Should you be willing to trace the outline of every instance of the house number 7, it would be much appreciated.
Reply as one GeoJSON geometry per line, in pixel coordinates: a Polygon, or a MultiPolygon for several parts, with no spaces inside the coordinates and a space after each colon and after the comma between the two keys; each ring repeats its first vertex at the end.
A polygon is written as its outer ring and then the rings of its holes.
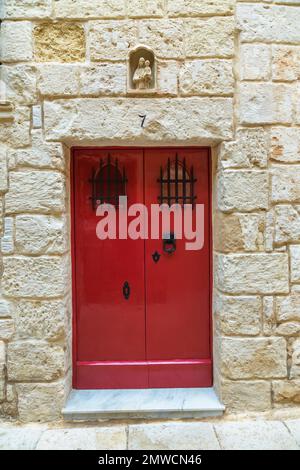
{"type": "Polygon", "coordinates": [[[144,128],[144,124],[146,119],[146,114],[144,115],[140,115],[139,113],[139,117],[140,117],[142,121],[141,122],[141,127],[144,128]]]}

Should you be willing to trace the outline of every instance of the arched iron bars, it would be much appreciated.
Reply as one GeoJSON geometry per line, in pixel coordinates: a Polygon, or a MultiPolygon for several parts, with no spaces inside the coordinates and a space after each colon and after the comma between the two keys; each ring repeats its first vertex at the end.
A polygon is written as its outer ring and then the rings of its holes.
{"type": "Polygon", "coordinates": [[[108,203],[118,207],[119,200],[119,196],[126,196],[126,188],[127,180],[125,168],[124,166],[121,170],[117,157],[113,162],[110,154],[108,154],[107,159],[103,160],[101,157],[99,164],[99,169],[92,169],[92,175],[89,181],[92,187],[92,194],[89,199],[91,200],[93,209],[95,210],[99,204],[108,203]]]}
{"type": "Polygon", "coordinates": [[[192,204],[193,208],[197,197],[194,193],[194,184],[198,181],[194,176],[194,169],[192,165],[188,172],[186,165],[186,159],[184,158],[182,162],[179,159],[178,154],[176,154],[175,160],[172,164],[170,158],[168,158],[167,167],[165,171],[161,165],[160,170],[160,177],[157,181],[160,185],[160,194],[158,197],[159,204],[166,203],[170,206],[175,203],[184,204],[192,204]]]}

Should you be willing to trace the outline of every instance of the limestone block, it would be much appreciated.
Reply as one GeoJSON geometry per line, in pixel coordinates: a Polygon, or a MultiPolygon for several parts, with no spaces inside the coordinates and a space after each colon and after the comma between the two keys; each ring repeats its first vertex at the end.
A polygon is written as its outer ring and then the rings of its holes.
{"type": "Polygon", "coordinates": [[[84,96],[89,95],[97,96],[106,95],[118,95],[126,93],[126,85],[127,69],[125,63],[120,64],[107,63],[103,64],[95,64],[81,67],[78,69],[80,85],[80,95],[84,96]]]}
{"type": "Polygon", "coordinates": [[[291,205],[285,204],[287,205],[281,205],[275,206],[275,231],[274,240],[276,244],[284,244],[294,242],[298,242],[300,237],[300,214],[297,208],[291,205]]]}
{"type": "Polygon", "coordinates": [[[240,123],[244,125],[247,124],[261,124],[284,123],[291,123],[293,118],[293,97],[296,91],[291,87],[285,84],[265,83],[242,83],[240,87],[240,123]]]}
{"type": "Polygon", "coordinates": [[[36,258],[22,257],[5,257],[3,260],[4,270],[2,287],[5,294],[9,297],[50,297],[57,297],[65,294],[66,286],[66,264],[64,258],[55,256],[49,257],[44,256],[36,258]]]}
{"type": "Polygon", "coordinates": [[[2,0],[3,4],[2,6],[1,17],[8,19],[22,19],[26,18],[31,19],[37,19],[50,18],[51,14],[51,0],[2,0]]]}
{"type": "Polygon", "coordinates": [[[0,141],[15,148],[22,148],[30,145],[30,128],[31,120],[30,107],[17,107],[14,114],[14,120],[11,124],[10,122],[1,123],[0,130],[0,141]]]}
{"type": "Polygon", "coordinates": [[[6,146],[2,145],[0,145],[0,192],[3,193],[7,191],[8,187],[8,177],[7,158],[7,150],[6,146]]]}
{"type": "Polygon", "coordinates": [[[19,418],[23,422],[41,422],[54,421],[60,419],[61,415],[61,410],[63,405],[64,395],[64,390],[63,383],[57,382],[58,383],[40,384],[32,384],[26,383],[17,385],[19,418]]]}
{"type": "Polygon", "coordinates": [[[299,128],[276,127],[271,129],[271,147],[270,158],[275,161],[287,163],[300,162],[300,135],[299,128]]]}
{"type": "Polygon", "coordinates": [[[40,129],[42,126],[42,110],[40,105],[36,105],[32,106],[32,128],[35,129],[40,129]]]}
{"type": "Polygon", "coordinates": [[[293,46],[287,46],[282,45],[278,46],[273,46],[272,51],[272,74],[273,80],[280,81],[294,81],[300,78],[300,73],[300,48],[293,46]]]}
{"type": "Polygon", "coordinates": [[[234,82],[232,62],[228,60],[221,60],[215,59],[213,60],[201,60],[187,61],[181,66],[179,82],[179,88],[182,95],[232,95],[234,90],[234,82]]]}
{"type": "Polygon", "coordinates": [[[163,19],[161,20],[144,20],[139,26],[139,42],[145,44],[149,47],[152,48],[156,56],[164,59],[179,58],[184,58],[184,23],[180,20],[163,19]]]}
{"type": "Polygon", "coordinates": [[[293,293],[286,297],[280,296],[276,297],[276,315],[278,322],[295,321],[300,321],[300,293],[293,293]]]}
{"type": "Polygon", "coordinates": [[[32,26],[29,21],[15,22],[10,22],[4,21],[1,26],[1,33],[0,42],[1,46],[0,53],[1,62],[9,62],[28,61],[32,60],[33,55],[32,48],[32,26]]]}
{"type": "Polygon", "coordinates": [[[222,383],[222,401],[225,405],[227,411],[241,412],[250,411],[265,411],[271,408],[271,386],[270,382],[257,380],[259,381],[242,381],[234,382],[226,381],[222,383]]]}
{"type": "Polygon", "coordinates": [[[205,16],[227,14],[234,13],[235,4],[235,0],[221,0],[215,1],[207,0],[203,0],[199,2],[192,0],[173,0],[168,2],[168,7],[167,11],[169,16],[205,16]]]}
{"type": "Polygon", "coordinates": [[[186,48],[186,53],[187,57],[231,57],[234,53],[234,29],[235,25],[233,17],[212,17],[214,18],[186,19],[186,34],[185,38],[186,48]]]}
{"type": "Polygon", "coordinates": [[[259,254],[248,254],[216,255],[216,268],[217,286],[224,292],[232,294],[258,294],[289,293],[289,282],[288,257],[287,253],[271,253],[265,254],[261,253],[259,254]]]}
{"type": "Polygon", "coordinates": [[[271,197],[272,201],[277,202],[300,202],[300,166],[294,165],[285,166],[281,165],[274,165],[271,170],[271,197]]]}
{"type": "Polygon", "coordinates": [[[37,170],[25,171],[14,171],[10,172],[10,189],[5,198],[7,213],[38,212],[48,213],[53,211],[60,212],[64,210],[65,206],[65,186],[64,175],[58,172],[52,171],[39,171],[37,170]]]}
{"type": "Polygon", "coordinates": [[[299,336],[300,332],[300,323],[294,322],[287,322],[279,325],[276,329],[276,334],[282,336],[288,336],[286,337],[293,336],[299,336]]]}
{"type": "Polygon", "coordinates": [[[19,103],[22,105],[30,105],[34,103],[37,99],[36,80],[35,67],[30,65],[25,65],[12,65],[2,66],[2,79],[7,85],[6,91],[8,100],[14,103],[19,103]]]}
{"type": "Polygon", "coordinates": [[[127,431],[125,426],[112,426],[110,427],[96,428],[96,446],[97,450],[103,450],[107,449],[116,450],[123,450],[127,448],[127,431]]]}
{"type": "Polygon", "coordinates": [[[17,166],[27,167],[50,168],[64,170],[65,166],[65,162],[62,145],[59,143],[49,143],[44,141],[43,134],[40,130],[34,130],[31,132],[32,140],[32,147],[16,150],[11,150],[8,155],[11,156],[15,159],[17,166]]]}
{"type": "Polygon", "coordinates": [[[176,96],[178,92],[178,75],[179,77],[178,62],[171,60],[166,61],[160,61],[158,64],[157,83],[157,87],[160,94],[163,94],[176,96]]]}
{"type": "MultiPolygon", "coordinates": [[[[124,60],[127,56],[128,52],[136,45],[138,32],[137,27],[134,23],[129,23],[126,21],[97,21],[93,22],[90,22],[89,35],[89,42],[90,56],[92,61],[103,60],[124,60]]],[[[146,42],[144,38],[143,42],[146,42]]]]}
{"type": "Polygon", "coordinates": [[[58,96],[79,95],[79,68],[77,65],[63,64],[43,64],[38,67],[38,89],[41,95],[46,96],[58,96]]]}
{"type": "Polygon", "coordinates": [[[227,214],[220,212],[218,212],[215,222],[215,250],[223,252],[232,252],[245,251],[249,252],[256,251],[264,251],[264,241],[265,219],[263,214],[227,214]]]}
{"type": "Polygon", "coordinates": [[[275,403],[285,404],[287,403],[300,404],[300,380],[286,380],[284,381],[273,381],[272,383],[273,399],[275,403]]]}
{"type": "Polygon", "coordinates": [[[75,100],[58,100],[44,103],[44,117],[47,140],[62,140],[73,145],[87,142],[96,144],[114,142],[117,137],[119,144],[143,145],[147,142],[163,142],[168,144],[181,142],[187,144],[198,143],[201,138],[201,144],[216,142],[230,139],[232,132],[232,100],[228,98],[210,98],[166,99],[160,98],[155,100],[143,99],[97,99],[88,98],[75,100]],[[141,114],[146,115],[144,127],[141,127],[141,114]]]}
{"type": "Polygon", "coordinates": [[[39,441],[37,446],[37,450],[96,450],[96,439],[95,428],[76,428],[74,429],[60,429],[46,430],[39,441]]]}
{"type": "Polygon", "coordinates": [[[5,396],[5,375],[6,357],[6,350],[4,341],[0,341],[0,402],[4,400],[5,396]]]}
{"type": "Polygon", "coordinates": [[[222,334],[231,336],[242,335],[247,335],[254,336],[260,334],[261,328],[262,304],[260,297],[256,296],[245,296],[237,297],[220,295],[217,299],[215,306],[215,321],[219,329],[222,334]]]}
{"type": "Polygon", "coordinates": [[[61,19],[72,18],[76,19],[79,18],[93,18],[97,17],[110,18],[116,18],[120,17],[125,16],[125,0],[93,0],[92,2],[88,0],[76,0],[75,2],[72,0],[55,0],[54,5],[54,16],[61,19]]]}
{"type": "Polygon", "coordinates": [[[297,124],[300,124],[300,98],[299,100],[300,92],[300,86],[298,81],[296,88],[296,98],[297,96],[296,103],[296,115],[295,119],[297,124]]]}
{"type": "Polygon", "coordinates": [[[35,450],[37,443],[41,436],[43,429],[35,427],[20,427],[14,426],[10,427],[6,426],[0,427],[0,450],[12,451],[16,451],[18,450],[22,451],[35,450]]]}
{"type": "Polygon", "coordinates": [[[75,23],[43,23],[35,26],[33,32],[34,39],[35,59],[40,62],[79,62],[85,60],[85,35],[83,26],[75,23]]]}
{"type": "Polygon", "coordinates": [[[10,303],[6,300],[2,299],[0,299],[0,318],[4,318],[12,316],[11,315],[12,311],[10,303]]]}
{"type": "Polygon", "coordinates": [[[220,174],[218,180],[218,189],[217,193],[218,197],[218,208],[222,211],[251,211],[257,209],[268,209],[268,174],[264,171],[227,171],[220,174]]]}
{"type": "Polygon", "coordinates": [[[13,320],[9,319],[0,319],[0,340],[4,340],[6,341],[11,339],[14,333],[14,324],[13,320]]]}
{"type": "Polygon", "coordinates": [[[1,248],[1,252],[4,254],[12,254],[14,251],[14,219],[11,217],[5,217],[4,222],[4,231],[3,236],[0,242],[1,248]]]}
{"type": "Polygon", "coordinates": [[[240,51],[240,80],[268,80],[271,75],[271,50],[269,45],[259,44],[242,44],[240,51]]]}
{"type": "Polygon", "coordinates": [[[241,28],[241,40],[244,41],[258,42],[291,43],[295,44],[300,43],[300,31],[298,26],[300,22],[300,10],[297,8],[293,8],[286,6],[273,5],[268,7],[262,4],[239,4],[237,6],[236,12],[239,30],[241,28]]]}
{"type": "Polygon", "coordinates": [[[136,18],[141,18],[146,17],[144,18],[155,17],[162,17],[164,14],[164,0],[131,0],[127,4],[127,9],[129,17],[136,18]]]}
{"type": "Polygon", "coordinates": [[[226,142],[221,144],[219,154],[219,168],[245,168],[258,167],[263,168],[267,166],[268,156],[270,144],[270,140],[269,133],[262,128],[249,128],[247,129],[239,129],[236,133],[236,140],[231,142],[226,142]]]}
{"type": "Polygon", "coordinates": [[[290,254],[291,262],[290,260],[291,268],[291,282],[300,282],[300,245],[291,245],[290,248],[290,254]]]}
{"type": "Polygon", "coordinates": [[[4,231],[4,198],[1,194],[0,199],[0,236],[2,236],[4,231]]]}
{"type": "Polygon", "coordinates": [[[62,374],[64,367],[64,358],[63,349],[59,346],[53,345],[43,341],[19,341],[10,343],[9,342],[7,356],[7,367],[8,379],[11,381],[47,381],[56,379],[62,374]]]}
{"type": "Polygon", "coordinates": [[[148,424],[129,425],[128,448],[131,450],[145,450],[149,449],[154,450],[172,450],[176,449],[181,450],[185,449],[190,450],[219,450],[219,445],[212,427],[211,423],[170,423],[164,424],[158,423],[152,424],[148,424]]]}
{"type": "Polygon", "coordinates": [[[16,217],[16,249],[18,253],[26,255],[49,254],[61,254],[67,251],[67,245],[66,226],[65,219],[60,217],[39,215],[21,215],[16,217]]]}
{"type": "Polygon", "coordinates": [[[241,379],[257,379],[280,378],[285,378],[287,374],[286,357],[287,359],[286,342],[283,338],[270,338],[245,338],[241,339],[235,338],[223,338],[222,344],[221,367],[222,373],[227,377],[234,380],[241,379]]]}
{"type": "Polygon", "coordinates": [[[296,338],[292,345],[292,364],[290,373],[290,377],[293,378],[300,378],[300,338],[297,339],[296,338]]]}

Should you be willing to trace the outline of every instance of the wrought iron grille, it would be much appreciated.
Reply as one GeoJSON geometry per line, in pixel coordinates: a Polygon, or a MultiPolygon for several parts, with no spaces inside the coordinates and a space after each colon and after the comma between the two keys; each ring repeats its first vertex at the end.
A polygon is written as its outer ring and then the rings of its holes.
{"type": "Polygon", "coordinates": [[[91,178],[89,181],[92,187],[92,194],[89,199],[91,200],[93,209],[95,210],[99,204],[108,203],[118,207],[119,200],[119,196],[126,196],[126,190],[127,178],[126,176],[125,167],[119,169],[119,163],[116,157],[112,163],[111,155],[108,153],[107,159],[103,160],[101,157],[98,169],[93,169],[91,178]]]}
{"type": "Polygon", "coordinates": [[[194,169],[192,165],[189,172],[186,167],[186,162],[185,158],[181,162],[179,158],[177,153],[175,160],[172,164],[170,158],[168,158],[167,167],[165,170],[160,166],[160,177],[157,181],[160,185],[160,194],[158,197],[159,203],[166,203],[170,206],[175,203],[182,204],[192,204],[193,207],[197,197],[194,193],[194,185],[197,180],[194,176],[194,169]]]}

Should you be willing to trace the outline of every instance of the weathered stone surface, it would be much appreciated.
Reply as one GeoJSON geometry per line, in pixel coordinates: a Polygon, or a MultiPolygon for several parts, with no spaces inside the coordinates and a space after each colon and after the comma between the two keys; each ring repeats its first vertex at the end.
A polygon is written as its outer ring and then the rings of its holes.
{"type": "Polygon", "coordinates": [[[271,408],[271,384],[267,381],[247,381],[231,382],[227,381],[222,383],[222,401],[226,406],[226,411],[236,411],[240,412],[251,411],[266,411],[271,408]]]}
{"type": "Polygon", "coordinates": [[[56,297],[64,294],[66,290],[66,267],[64,258],[60,257],[48,257],[44,256],[39,258],[19,257],[6,257],[3,261],[4,268],[3,279],[3,290],[5,294],[10,297],[56,297]]]}
{"type": "Polygon", "coordinates": [[[259,251],[264,251],[264,238],[265,220],[263,214],[229,214],[218,212],[215,223],[215,250],[223,252],[233,252],[244,251],[248,252],[259,251]]]}
{"type": "Polygon", "coordinates": [[[31,132],[32,140],[32,147],[24,149],[12,150],[9,153],[10,156],[14,157],[17,165],[25,167],[50,168],[64,170],[65,164],[62,145],[59,143],[49,143],[44,141],[43,135],[40,130],[34,130],[31,132]]]}
{"type": "Polygon", "coordinates": [[[109,60],[123,60],[127,57],[128,51],[136,45],[138,31],[135,24],[121,21],[99,21],[90,23],[89,36],[90,52],[91,60],[95,61],[108,59],[109,60]]]}
{"type": "Polygon", "coordinates": [[[186,53],[187,57],[231,57],[234,53],[234,20],[230,17],[215,17],[213,18],[191,19],[186,20],[189,26],[186,31],[185,41],[186,45],[186,53]]]}
{"type": "Polygon", "coordinates": [[[34,215],[21,215],[16,217],[16,249],[19,253],[27,255],[46,254],[60,254],[67,251],[67,246],[66,223],[64,218],[52,216],[34,215]]]}
{"type": "Polygon", "coordinates": [[[300,134],[298,128],[277,127],[272,129],[271,134],[271,147],[270,158],[278,162],[291,163],[300,161],[300,134]]]}
{"type": "Polygon", "coordinates": [[[51,14],[51,0],[2,0],[1,17],[9,19],[21,19],[28,18],[33,19],[50,18],[51,14]]]}
{"type": "Polygon", "coordinates": [[[290,254],[291,262],[290,260],[291,268],[291,282],[300,282],[300,245],[291,245],[290,248],[290,254]]]}
{"type": "Polygon", "coordinates": [[[19,419],[24,422],[37,422],[54,421],[60,419],[64,396],[64,390],[63,383],[59,382],[58,383],[40,384],[17,384],[19,419]]]}
{"type": "Polygon", "coordinates": [[[83,66],[78,69],[80,84],[80,96],[86,96],[91,95],[95,96],[108,95],[122,95],[126,93],[126,83],[127,71],[125,63],[119,64],[106,63],[104,64],[96,64],[87,66],[83,66]]]}
{"type": "Polygon", "coordinates": [[[97,17],[110,18],[116,18],[120,17],[125,16],[125,0],[93,0],[93,2],[85,0],[76,0],[76,3],[72,0],[55,0],[54,5],[54,14],[56,18],[66,19],[67,18],[93,18],[97,17]]]}
{"type": "Polygon", "coordinates": [[[285,244],[288,242],[298,242],[300,237],[300,214],[297,208],[291,205],[279,205],[275,207],[275,225],[274,240],[276,244],[285,244]]]}
{"type": "Polygon", "coordinates": [[[298,450],[299,448],[296,441],[282,422],[276,421],[262,421],[252,420],[254,421],[231,422],[216,424],[215,429],[223,450],[277,450],[298,450]]]}
{"type": "Polygon", "coordinates": [[[116,450],[123,450],[127,448],[127,434],[125,426],[110,426],[112,427],[96,428],[96,446],[97,450],[103,450],[107,449],[116,450]]]}
{"type": "Polygon", "coordinates": [[[38,441],[41,436],[43,430],[35,427],[30,428],[26,427],[26,428],[19,427],[13,426],[15,427],[0,427],[0,450],[35,450],[38,441]]]}
{"type": "Polygon", "coordinates": [[[286,123],[291,123],[293,118],[293,102],[294,90],[286,84],[256,83],[241,83],[240,90],[240,108],[239,115],[241,124],[259,124],[286,123]]]}
{"type": "Polygon", "coordinates": [[[35,105],[33,106],[32,107],[32,129],[38,129],[42,128],[42,112],[41,105],[35,105]]]}
{"type": "Polygon", "coordinates": [[[45,301],[27,301],[21,300],[17,303],[16,312],[14,316],[16,331],[19,338],[26,338],[45,339],[53,341],[63,338],[65,333],[65,312],[66,307],[64,301],[53,301],[49,300],[45,301]]]}
{"type": "Polygon", "coordinates": [[[286,337],[293,336],[298,336],[300,333],[300,323],[294,322],[287,322],[279,325],[276,329],[276,334],[280,335],[281,336],[288,336],[286,337]]]}
{"type": "Polygon", "coordinates": [[[210,60],[202,60],[186,61],[182,66],[180,71],[179,88],[182,95],[232,95],[234,90],[234,83],[232,62],[228,60],[222,60],[212,59],[210,60]]]}
{"type": "MultiPolygon", "coordinates": [[[[293,342],[292,347],[292,364],[290,373],[290,377],[293,378],[300,378],[300,338],[298,338],[293,342]]],[[[299,332],[300,330],[300,323],[299,325],[299,332]]]]}
{"type": "Polygon", "coordinates": [[[285,404],[289,403],[300,404],[300,380],[287,380],[283,381],[272,381],[273,398],[275,403],[285,404]]]}
{"type": "Polygon", "coordinates": [[[261,294],[284,293],[289,293],[289,288],[288,255],[285,253],[276,253],[262,254],[254,254],[216,255],[216,266],[217,286],[223,291],[227,293],[242,294],[261,294]]]}
{"type": "Polygon", "coordinates": [[[298,25],[300,22],[300,10],[297,8],[293,8],[286,6],[273,5],[268,7],[262,4],[258,5],[248,4],[239,4],[237,6],[237,14],[238,26],[241,30],[241,40],[243,41],[284,43],[284,42],[296,44],[300,42],[300,32],[298,25]]]}
{"type": "Polygon", "coordinates": [[[284,81],[294,81],[300,78],[300,48],[292,46],[273,46],[272,51],[272,74],[273,80],[284,81]]]}
{"type": "Polygon", "coordinates": [[[38,67],[38,91],[44,96],[58,96],[79,95],[79,69],[78,65],[64,64],[43,64],[38,67]]]}
{"type": "Polygon", "coordinates": [[[145,450],[149,449],[154,450],[180,450],[184,449],[197,450],[201,449],[206,450],[219,450],[219,445],[211,424],[207,423],[175,423],[159,424],[151,424],[133,425],[129,426],[129,430],[128,445],[130,450],[145,450]]]}
{"type": "Polygon", "coordinates": [[[117,138],[120,143],[124,144],[133,142],[137,145],[147,142],[163,142],[166,144],[174,142],[195,143],[201,139],[202,145],[206,142],[213,142],[230,139],[232,131],[232,100],[228,98],[200,98],[178,99],[159,99],[155,100],[143,99],[91,99],[87,98],[75,100],[59,100],[45,103],[44,107],[46,136],[48,140],[63,140],[73,144],[77,142],[82,144],[86,141],[100,144],[112,142],[117,138]],[[141,119],[138,114],[146,114],[145,125],[141,128],[141,119]]]}
{"type": "Polygon", "coordinates": [[[129,17],[135,18],[152,17],[162,17],[164,14],[164,0],[131,0],[127,5],[127,10],[129,17]]]}
{"type": "Polygon", "coordinates": [[[19,103],[22,105],[30,105],[34,103],[37,99],[36,78],[35,67],[30,65],[9,65],[5,66],[2,66],[2,79],[6,84],[7,99],[15,103],[19,103]]]}
{"type": "Polygon", "coordinates": [[[11,381],[34,381],[32,382],[53,380],[61,376],[64,369],[64,355],[63,350],[60,346],[52,345],[43,341],[21,341],[17,342],[9,343],[7,354],[7,367],[8,379],[11,381]]]}
{"type": "Polygon", "coordinates": [[[300,293],[292,293],[288,296],[284,297],[280,296],[276,297],[276,317],[278,322],[295,321],[300,321],[300,293]]]}
{"type": "Polygon", "coordinates": [[[1,299],[0,300],[0,318],[3,318],[10,317],[12,313],[12,309],[10,304],[7,300],[1,299]]]}
{"type": "Polygon", "coordinates": [[[215,1],[207,0],[203,0],[200,2],[196,2],[193,0],[178,0],[174,1],[169,1],[167,11],[170,16],[205,16],[214,15],[229,14],[234,12],[235,0],[221,0],[215,1]]]}
{"type": "Polygon", "coordinates": [[[218,208],[222,211],[251,211],[257,209],[268,209],[268,174],[264,171],[259,172],[255,171],[227,171],[219,174],[217,195],[218,199],[218,208]]]}
{"type": "Polygon", "coordinates": [[[64,210],[65,204],[64,200],[65,196],[64,177],[61,173],[53,171],[39,171],[34,170],[30,171],[14,171],[10,172],[10,189],[5,198],[6,208],[7,213],[36,212],[42,212],[46,213],[53,212],[60,212],[64,210]]]}
{"type": "Polygon", "coordinates": [[[160,95],[164,94],[176,96],[178,93],[178,84],[179,68],[179,64],[174,60],[169,60],[167,61],[160,61],[158,65],[157,80],[157,87],[160,95]]]}
{"type": "Polygon", "coordinates": [[[96,450],[96,437],[95,428],[76,428],[74,429],[64,429],[46,430],[39,441],[37,446],[37,450],[96,450]]]}
{"type": "Polygon", "coordinates": [[[7,62],[30,61],[33,55],[32,48],[32,24],[28,21],[24,21],[20,22],[4,22],[1,26],[1,31],[0,42],[1,46],[0,53],[1,62],[7,62]]]}
{"type": "Polygon", "coordinates": [[[157,57],[168,58],[184,58],[184,25],[182,20],[173,20],[169,19],[167,20],[163,19],[161,20],[144,20],[139,26],[139,32],[138,37],[140,42],[147,45],[148,47],[153,48],[154,52],[157,57]]]}
{"type": "Polygon", "coordinates": [[[0,145],[0,193],[5,192],[7,191],[8,187],[8,177],[7,158],[7,150],[6,146],[2,145],[0,145]]]}
{"type": "Polygon", "coordinates": [[[282,338],[270,338],[245,338],[241,339],[235,338],[223,338],[222,343],[221,366],[223,374],[227,377],[234,380],[241,379],[256,379],[283,378],[287,376],[287,368],[286,361],[287,357],[286,346],[286,341],[282,338]]]}
{"type": "Polygon", "coordinates": [[[30,118],[31,116],[29,107],[25,107],[17,107],[14,114],[14,121],[11,123],[7,122],[1,123],[0,130],[0,141],[7,144],[13,147],[22,148],[30,145],[30,118]]]}
{"type": "Polygon", "coordinates": [[[11,217],[5,217],[4,222],[4,231],[3,236],[0,243],[1,245],[1,252],[4,254],[13,254],[14,250],[14,219],[11,217]]]}
{"type": "Polygon", "coordinates": [[[74,23],[47,23],[43,24],[35,25],[33,32],[34,38],[35,60],[42,62],[50,62],[54,61],[59,62],[75,62],[84,61],[85,57],[85,38],[84,29],[82,25],[74,23]]]}
{"type": "Polygon", "coordinates": [[[222,334],[231,336],[242,335],[257,335],[260,333],[261,329],[262,303],[260,297],[256,296],[248,296],[236,297],[219,295],[215,304],[215,322],[217,326],[222,334]]]}
{"type": "Polygon", "coordinates": [[[6,341],[11,339],[14,333],[14,324],[13,320],[9,319],[0,319],[0,340],[6,340],[6,341]]]}
{"type": "Polygon", "coordinates": [[[272,181],[271,190],[271,199],[275,202],[300,202],[300,166],[294,165],[285,166],[281,165],[276,166],[274,165],[271,170],[272,181]]]}
{"type": "Polygon", "coordinates": [[[6,356],[6,352],[5,343],[2,341],[0,341],[0,402],[4,400],[5,396],[5,374],[6,356]]]}
{"type": "Polygon", "coordinates": [[[240,61],[240,80],[268,80],[271,75],[271,50],[270,46],[262,44],[241,44],[240,61]]]}
{"type": "Polygon", "coordinates": [[[299,419],[293,420],[289,419],[285,421],[285,425],[287,426],[289,430],[296,440],[300,448],[300,423],[299,419]]]}

